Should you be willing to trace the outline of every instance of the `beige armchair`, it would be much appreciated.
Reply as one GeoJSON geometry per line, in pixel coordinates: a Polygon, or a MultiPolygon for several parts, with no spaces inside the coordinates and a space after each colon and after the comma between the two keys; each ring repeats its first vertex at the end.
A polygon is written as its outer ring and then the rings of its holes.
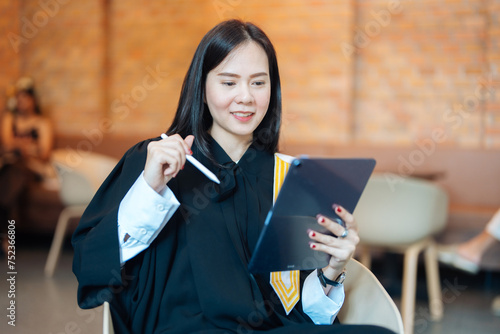
{"type": "Polygon", "coordinates": [[[347,277],[344,284],[346,298],[338,316],[339,321],[344,324],[363,324],[376,325],[387,328],[399,334],[404,334],[401,315],[396,305],[384,288],[370,270],[356,260],[351,259],[346,267],[347,277]]]}
{"type": "Polygon", "coordinates": [[[47,277],[52,277],[59,258],[64,239],[66,235],[69,221],[73,218],[78,218],[82,215],[88,204],[101,184],[117,163],[116,159],[106,156],[90,152],[79,154],[75,151],[69,150],[58,150],[53,153],[52,160],[60,179],[60,194],[61,200],[65,206],[59,216],[53,239],[44,270],[47,277]]]}
{"type": "Polygon", "coordinates": [[[376,248],[393,252],[400,252],[404,254],[403,282],[401,308],[405,332],[409,334],[413,333],[418,256],[421,252],[425,252],[425,263],[430,312],[432,320],[441,320],[443,313],[443,307],[437,258],[436,245],[433,236],[444,228],[447,220],[448,208],[448,197],[445,191],[433,182],[412,178],[405,178],[390,174],[373,174],[367,185],[354,213],[359,229],[359,234],[361,241],[362,257],[361,262],[370,268],[370,249],[376,248]]]}

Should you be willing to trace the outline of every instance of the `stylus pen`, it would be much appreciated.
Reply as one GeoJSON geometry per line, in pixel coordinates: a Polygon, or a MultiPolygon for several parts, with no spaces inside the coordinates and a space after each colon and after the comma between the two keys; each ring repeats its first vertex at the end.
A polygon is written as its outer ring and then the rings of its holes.
{"type": "MultiPolygon", "coordinates": [[[[186,159],[195,167],[199,170],[211,180],[216,183],[220,185],[220,182],[218,178],[207,168],[191,155],[186,155],[186,159]]],[[[166,139],[168,136],[164,133],[162,133],[161,136],[162,139],[166,139]]]]}

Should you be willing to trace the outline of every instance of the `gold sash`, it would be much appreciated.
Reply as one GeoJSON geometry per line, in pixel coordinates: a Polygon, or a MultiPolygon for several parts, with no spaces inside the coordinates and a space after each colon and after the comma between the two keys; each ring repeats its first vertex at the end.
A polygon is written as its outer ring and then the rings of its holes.
{"type": "MultiPolygon", "coordinates": [[[[287,314],[288,315],[300,298],[300,272],[297,270],[291,271],[271,272],[270,277],[270,283],[280,300],[287,314]]],[[[273,201],[276,201],[279,191],[290,166],[290,162],[285,161],[279,154],[275,154],[275,170],[273,194],[273,201]]]]}

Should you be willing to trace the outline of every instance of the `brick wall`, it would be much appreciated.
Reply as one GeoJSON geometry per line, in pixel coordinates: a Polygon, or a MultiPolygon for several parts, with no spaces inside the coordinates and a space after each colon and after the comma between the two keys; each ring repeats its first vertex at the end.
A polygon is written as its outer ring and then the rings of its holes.
{"type": "Polygon", "coordinates": [[[359,47],[355,55],[356,75],[355,104],[353,110],[356,119],[354,136],[358,142],[388,144],[393,143],[405,145],[434,138],[433,132],[438,133],[436,144],[469,148],[500,146],[491,130],[486,140],[486,105],[494,109],[493,94],[485,94],[486,89],[494,89],[487,80],[492,77],[500,78],[494,63],[494,55],[498,55],[498,34],[494,36],[494,16],[494,1],[489,2],[492,8],[487,8],[484,1],[402,1],[393,6],[391,1],[359,0],[357,4],[356,37],[359,47]]]}
{"type": "Polygon", "coordinates": [[[255,22],[267,32],[277,48],[283,84],[284,114],[283,140],[288,143],[303,142],[314,145],[329,144],[342,145],[359,144],[410,147],[418,142],[433,140],[444,147],[499,149],[500,145],[500,49],[500,0],[481,1],[453,0],[434,1],[426,0],[353,0],[347,1],[257,0],[169,1],[97,0],[80,1],[62,0],[17,0],[0,3],[0,60],[3,65],[0,86],[4,87],[20,75],[31,75],[37,84],[43,108],[54,120],[58,134],[93,137],[95,145],[105,136],[147,137],[156,135],[168,126],[173,117],[182,81],[196,46],[206,31],[221,20],[236,17],[255,22]],[[24,38],[16,51],[7,37],[9,31],[24,38]]]}
{"type": "Polygon", "coordinates": [[[484,139],[485,146],[490,147],[500,147],[500,1],[488,1],[486,9],[487,30],[486,31],[487,37],[486,46],[486,60],[488,64],[488,73],[485,78],[486,79],[482,86],[486,86],[487,90],[483,90],[483,94],[487,97],[484,108],[485,115],[484,120],[484,126],[485,130],[484,139]]]}
{"type": "Polygon", "coordinates": [[[104,110],[103,101],[104,90],[102,83],[104,46],[103,42],[101,1],[97,0],[82,1],[54,0],[31,1],[21,1],[20,11],[21,23],[21,33],[28,38],[27,43],[21,45],[19,54],[21,74],[32,76],[35,81],[43,110],[53,118],[57,133],[80,133],[82,128],[95,127],[98,119],[104,110]],[[34,30],[29,35],[25,32],[34,30]]]}
{"type": "Polygon", "coordinates": [[[11,1],[0,1],[0,64],[1,62],[0,71],[0,114],[2,116],[3,108],[6,104],[6,96],[8,88],[19,76],[19,57],[16,46],[18,45],[19,41],[17,37],[19,34],[19,26],[17,18],[19,17],[19,12],[18,10],[19,4],[17,0],[11,1]]]}

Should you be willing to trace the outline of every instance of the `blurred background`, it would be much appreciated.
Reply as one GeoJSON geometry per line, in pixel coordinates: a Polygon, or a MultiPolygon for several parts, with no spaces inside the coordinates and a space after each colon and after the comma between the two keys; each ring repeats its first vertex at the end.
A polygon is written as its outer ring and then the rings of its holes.
{"type": "MultiPolygon", "coordinates": [[[[447,243],[462,241],[479,232],[500,205],[500,0],[323,0],[207,0],[119,0],[0,0],[0,105],[6,106],[11,88],[19,78],[27,76],[33,78],[42,113],[51,119],[54,131],[54,149],[66,149],[73,162],[93,152],[119,159],[131,145],[140,140],[157,136],[168,127],[174,115],[182,82],[197,44],[208,30],[223,19],[237,18],[255,23],[268,34],[277,51],[282,83],[284,115],[280,150],[285,153],[343,157],[369,156],[377,159],[377,172],[424,178],[437,183],[447,191],[450,201],[448,222],[437,240],[447,243]]],[[[63,206],[57,191],[37,188],[31,189],[19,214],[18,234],[49,236],[48,246],[63,206]]],[[[483,260],[481,275],[466,283],[478,288],[485,317],[478,321],[487,328],[500,329],[498,318],[489,317],[489,299],[483,296],[499,292],[500,248],[495,248],[483,260]]],[[[54,275],[72,280],[69,266],[71,250],[66,243],[66,272],[54,275]]],[[[43,332],[63,332],[64,325],[43,332]]],[[[37,248],[26,260],[41,253],[37,248]]],[[[460,273],[451,271],[452,278],[460,273]]],[[[438,332],[447,333],[444,326],[438,332]]]]}

